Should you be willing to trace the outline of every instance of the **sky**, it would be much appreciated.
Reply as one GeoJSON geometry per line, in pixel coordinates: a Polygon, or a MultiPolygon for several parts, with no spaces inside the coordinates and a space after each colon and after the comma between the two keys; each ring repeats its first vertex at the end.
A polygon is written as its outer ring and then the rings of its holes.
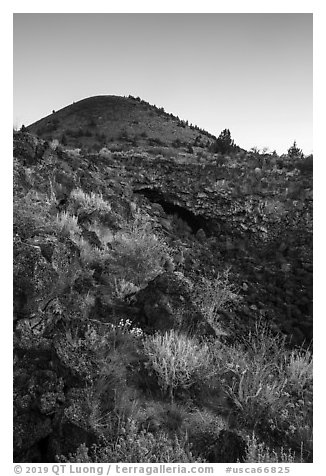
{"type": "Polygon", "coordinates": [[[285,13],[207,14],[174,13],[168,14],[123,14],[105,13],[99,14],[15,13],[14,17],[13,36],[13,57],[14,127],[30,124],[56,110],[86,97],[100,95],[138,96],[216,135],[228,127],[236,144],[246,149],[254,147],[285,153],[295,140],[306,155],[312,153],[313,54],[312,14],[285,13]]]}

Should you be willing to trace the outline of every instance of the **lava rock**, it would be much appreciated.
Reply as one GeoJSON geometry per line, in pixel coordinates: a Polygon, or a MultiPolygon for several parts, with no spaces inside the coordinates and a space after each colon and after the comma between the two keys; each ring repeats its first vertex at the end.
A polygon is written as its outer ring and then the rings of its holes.
{"type": "Polygon", "coordinates": [[[196,332],[200,335],[215,335],[214,330],[197,309],[191,300],[191,284],[180,272],[166,272],[156,278],[149,283],[146,288],[136,294],[136,298],[137,306],[140,310],[139,317],[140,324],[153,331],[166,331],[173,329],[196,332]]]}
{"type": "Polygon", "coordinates": [[[37,246],[17,241],[14,245],[14,319],[18,320],[24,318],[29,318],[33,312],[37,311],[39,303],[50,295],[53,288],[53,284],[57,279],[57,273],[42,255],[41,248],[37,246]]]}

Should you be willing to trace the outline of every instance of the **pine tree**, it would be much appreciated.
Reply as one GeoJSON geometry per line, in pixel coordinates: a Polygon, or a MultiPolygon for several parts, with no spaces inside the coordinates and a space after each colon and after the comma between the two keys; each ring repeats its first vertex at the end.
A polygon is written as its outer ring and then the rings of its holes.
{"type": "Polygon", "coordinates": [[[212,144],[211,149],[212,153],[219,153],[224,154],[232,152],[236,147],[233,140],[231,138],[231,134],[229,129],[224,129],[220,134],[216,141],[212,144]]]}
{"type": "Polygon", "coordinates": [[[297,147],[296,141],[295,140],[293,144],[288,150],[288,156],[291,158],[301,158],[303,157],[303,153],[302,150],[297,147]]]}

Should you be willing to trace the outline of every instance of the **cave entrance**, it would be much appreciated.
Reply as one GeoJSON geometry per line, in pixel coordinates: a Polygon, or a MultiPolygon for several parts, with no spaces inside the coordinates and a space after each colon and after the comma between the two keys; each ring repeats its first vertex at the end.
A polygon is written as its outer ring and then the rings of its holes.
{"type": "Polygon", "coordinates": [[[171,215],[180,219],[186,223],[190,228],[192,233],[196,234],[199,229],[203,229],[208,237],[209,236],[212,235],[212,229],[211,224],[209,220],[199,215],[196,215],[191,211],[181,206],[166,200],[161,192],[157,190],[153,189],[146,188],[142,188],[134,191],[135,194],[139,194],[147,198],[150,202],[159,204],[167,215],[171,215]]]}

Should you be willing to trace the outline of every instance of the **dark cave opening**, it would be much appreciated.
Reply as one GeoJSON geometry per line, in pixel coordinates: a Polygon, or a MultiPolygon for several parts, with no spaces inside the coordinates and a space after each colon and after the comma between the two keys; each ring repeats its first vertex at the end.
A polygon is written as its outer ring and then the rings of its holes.
{"type": "Polygon", "coordinates": [[[213,222],[199,215],[196,215],[191,211],[183,207],[172,202],[166,201],[163,195],[160,191],[153,189],[146,188],[142,188],[134,191],[135,194],[139,194],[147,198],[150,202],[159,204],[167,215],[175,215],[182,220],[186,222],[191,229],[193,234],[196,234],[200,229],[204,230],[207,236],[211,236],[213,233],[213,222]]]}

